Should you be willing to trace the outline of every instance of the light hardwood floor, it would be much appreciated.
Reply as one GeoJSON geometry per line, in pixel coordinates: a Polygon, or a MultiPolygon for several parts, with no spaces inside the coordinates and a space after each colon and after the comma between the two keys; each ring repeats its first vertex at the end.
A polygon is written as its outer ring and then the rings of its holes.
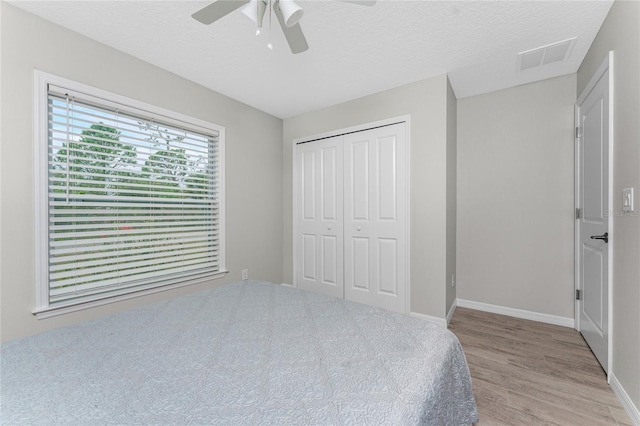
{"type": "Polygon", "coordinates": [[[534,424],[567,425],[633,425],[607,383],[605,374],[579,333],[573,329],[457,307],[449,327],[458,337],[462,344],[470,370],[480,418],[479,426],[492,425],[530,425],[534,424]]]}

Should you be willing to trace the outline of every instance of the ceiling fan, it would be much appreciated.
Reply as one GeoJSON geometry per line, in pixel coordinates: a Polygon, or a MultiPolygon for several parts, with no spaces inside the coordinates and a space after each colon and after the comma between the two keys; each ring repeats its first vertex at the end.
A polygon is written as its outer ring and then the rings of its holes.
{"type": "MultiPolygon", "coordinates": [[[[258,35],[262,26],[264,16],[267,9],[272,10],[276,16],[285,36],[292,53],[297,54],[306,51],[309,47],[299,22],[304,12],[302,8],[292,0],[217,0],[194,13],[191,17],[207,26],[230,13],[242,7],[241,11],[256,23],[258,28],[256,35],[258,35]]],[[[344,2],[368,6],[374,5],[377,0],[339,0],[344,2]]],[[[267,45],[272,48],[271,44],[267,45]]]]}

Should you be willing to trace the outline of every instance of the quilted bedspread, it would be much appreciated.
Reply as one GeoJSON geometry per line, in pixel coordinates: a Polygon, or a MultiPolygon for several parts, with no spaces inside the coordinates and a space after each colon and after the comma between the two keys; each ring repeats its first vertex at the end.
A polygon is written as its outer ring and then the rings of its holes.
{"type": "Polygon", "coordinates": [[[84,323],[5,343],[0,348],[0,423],[4,425],[69,424],[85,425],[106,424],[207,424],[338,425],[349,424],[378,425],[467,425],[478,421],[468,368],[459,342],[451,332],[423,320],[367,306],[265,282],[244,281],[142,307],[84,323]]]}

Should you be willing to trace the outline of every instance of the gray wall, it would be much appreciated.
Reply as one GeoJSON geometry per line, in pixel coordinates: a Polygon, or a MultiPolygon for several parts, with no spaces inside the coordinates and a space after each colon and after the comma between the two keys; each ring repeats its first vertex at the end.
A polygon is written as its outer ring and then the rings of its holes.
{"type": "Polygon", "coordinates": [[[292,283],[292,211],[292,152],[294,139],[402,115],[411,115],[410,177],[411,255],[410,287],[411,295],[411,311],[441,318],[445,318],[447,223],[447,79],[446,74],[425,80],[284,120],[283,135],[284,139],[283,152],[284,177],[283,182],[283,274],[285,283],[292,283]]]}
{"type": "Polygon", "coordinates": [[[573,137],[574,105],[576,98],[576,75],[572,75],[458,100],[458,269],[457,298],[553,315],[573,318],[574,308],[572,295],[574,287],[573,245],[574,223],[574,141],[573,137]]]}
{"type": "Polygon", "coordinates": [[[611,243],[613,248],[613,336],[612,371],[635,405],[636,410],[640,410],[640,220],[638,213],[640,208],[640,3],[635,1],[623,1],[617,0],[613,5],[578,72],[578,95],[583,90],[610,50],[614,50],[614,134],[613,211],[622,211],[622,189],[633,187],[635,192],[635,211],[633,215],[613,216],[613,227],[611,243]]]}
{"type": "Polygon", "coordinates": [[[1,340],[7,340],[139,305],[239,279],[241,269],[248,268],[251,276],[282,283],[282,250],[282,120],[226,97],[16,8],[1,1],[1,77],[2,81],[1,116],[1,206],[0,210],[1,254],[1,340]],[[223,279],[44,320],[36,320],[31,311],[35,305],[34,240],[34,199],[32,123],[33,69],[41,70],[145,102],[215,123],[226,127],[226,257],[229,274],[223,279]]]}

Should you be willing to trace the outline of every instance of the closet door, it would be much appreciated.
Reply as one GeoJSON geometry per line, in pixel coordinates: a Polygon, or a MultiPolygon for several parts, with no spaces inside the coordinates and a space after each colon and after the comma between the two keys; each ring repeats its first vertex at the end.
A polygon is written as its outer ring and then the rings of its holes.
{"type": "Polygon", "coordinates": [[[344,135],[344,160],[345,164],[344,181],[344,232],[345,246],[344,250],[345,294],[346,299],[380,307],[402,313],[406,312],[407,275],[406,270],[406,185],[406,123],[400,124],[344,135]]]}
{"type": "Polygon", "coordinates": [[[343,260],[343,157],[342,136],[301,144],[296,147],[296,207],[297,223],[295,239],[296,278],[298,287],[304,289],[336,297],[343,298],[343,260]]]}

